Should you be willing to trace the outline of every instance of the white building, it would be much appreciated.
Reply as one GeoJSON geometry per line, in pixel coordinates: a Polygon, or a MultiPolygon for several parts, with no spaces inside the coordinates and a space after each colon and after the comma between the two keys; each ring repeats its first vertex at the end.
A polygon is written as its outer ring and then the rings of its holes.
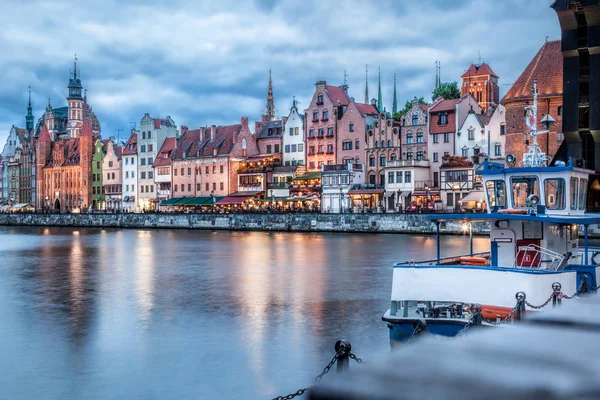
{"type": "Polygon", "coordinates": [[[394,161],[389,161],[385,169],[386,180],[385,184],[386,202],[385,206],[387,212],[393,212],[406,211],[409,205],[414,202],[414,205],[421,208],[425,208],[427,204],[439,198],[440,190],[437,188],[429,186],[430,162],[427,160],[398,160],[394,161]]]}
{"type": "Polygon", "coordinates": [[[168,115],[165,119],[151,118],[149,114],[145,114],[140,123],[140,132],[138,135],[138,156],[139,160],[138,171],[138,198],[137,205],[139,210],[154,210],[158,201],[157,187],[154,178],[153,162],[163,144],[165,139],[177,137],[177,128],[173,120],[168,115]]]}
{"type": "Polygon", "coordinates": [[[495,159],[504,159],[506,137],[505,134],[505,109],[503,105],[489,107],[485,114],[480,114],[471,109],[457,132],[457,136],[455,139],[455,154],[466,157],[472,160],[476,164],[482,163],[484,158],[495,159]]]}
{"type": "Polygon", "coordinates": [[[122,201],[122,146],[119,146],[112,141],[114,140],[109,140],[105,145],[106,153],[103,160],[102,175],[103,173],[103,190],[105,197],[106,210],[117,211],[121,209],[122,201]]]}
{"type": "Polygon", "coordinates": [[[326,213],[333,213],[348,212],[351,206],[351,201],[349,193],[353,185],[361,185],[365,183],[364,165],[358,164],[344,163],[346,164],[328,165],[322,164],[322,191],[321,212],[326,213]]]}
{"type": "Polygon", "coordinates": [[[154,171],[154,177],[157,188],[157,196],[160,202],[165,201],[171,198],[172,188],[171,186],[172,182],[172,162],[171,157],[177,145],[177,138],[167,138],[161,147],[153,163],[154,171]]]}
{"type": "Polygon", "coordinates": [[[122,209],[131,212],[137,212],[138,190],[137,176],[138,174],[138,166],[137,143],[138,131],[132,129],[130,136],[122,151],[122,209]]]}
{"type": "Polygon", "coordinates": [[[306,165],[306,150],[304,140],[304,116],[298,112],[295,99],[294,101],[283,130],[283,165],[285,166],[306,165]]]}

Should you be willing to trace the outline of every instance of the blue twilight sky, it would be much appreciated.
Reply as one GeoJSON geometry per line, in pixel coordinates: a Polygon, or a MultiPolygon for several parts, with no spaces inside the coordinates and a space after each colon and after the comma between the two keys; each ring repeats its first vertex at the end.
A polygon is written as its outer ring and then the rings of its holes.
{"type": "Polygon", "coordinates": [[[365,86],[365,64],[369,64],[369,98],[377,97],[377,67],[381,67],[383,100],[386,108],[391,111],[394,72],[396,73],[399,105],[415,96],[430,98],[435,74],[435,60],[441,60],[441,81],[455,81],[477,57],[478,52],[500,77],[502,97],[546,39],[560,39],[560,30],[556,15],[549,6],[553,0],[384,0],[378,1],[348,0],[343,2],[326,0],[200,1],[167,0],[159,2],[140,0],[125,1],[3,0],[0,35],[0,149],[12,124],[23,127],[27,103],[27,86],[31,85],[35,119],[41,116],[50,96],[53,106],[65,106],[69,73],[76,53],[84,87],[88,89],[88,100],[100,120],[104,137],[115,135],[122,128],[121,138],[127,136],[133,121],[140,121],[145,112],[153,116],[171,116],[177,124],[194,128],[205,125],[237,123],[242,115],[256,121],[263,112],[268,81],[268,70],[272,70],[277,115],[287,115],[294,95],[299,101],[302,109],[308,105],[317,79],[340,86],[346,69],[351,96],[363,102],[365,86]]]}

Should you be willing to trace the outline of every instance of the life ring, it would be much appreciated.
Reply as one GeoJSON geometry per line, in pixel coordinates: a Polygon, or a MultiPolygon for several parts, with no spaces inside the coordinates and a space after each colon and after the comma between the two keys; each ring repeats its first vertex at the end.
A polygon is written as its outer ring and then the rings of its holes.
{"type": "Polygon", "coordinates": [[[482,257],[464,256],[465,257],[460,257],[460,264],[463,265],[468,265],[483,266],[487,265],[488,260],[487,259],[482,257]]]}

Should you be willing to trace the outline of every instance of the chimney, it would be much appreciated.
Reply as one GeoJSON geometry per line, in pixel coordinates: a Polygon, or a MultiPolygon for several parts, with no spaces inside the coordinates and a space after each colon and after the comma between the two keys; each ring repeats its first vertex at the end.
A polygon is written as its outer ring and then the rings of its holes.
{"type": "Polygon", "coordinates": [[[326,85],[326,81],[322,80],[324,81],[317,81],[315,84],[316,88],[319,89],[324,89],[326,85]]]}
{"type": "Polygon", "coordinates": [[[289,117],[284,117],[286,116],[282,117],[282,126],[285,126],[287,122],[288,118],[289,117]]]}
{"type": "Polygon", "coordinates": [[[203,141],[205,139],[206,129],[205,127],[201,127],[200,130],[200,141],[203,141]]]}
{"type": "Polygon", "coordinates": [[[182,125],[181,128],[181,135],[183,135],[187,133],[189,128],[187,127],[189,126],[182,125]]]}
{"type": "Polygon", "coordinates": [[[210,140],[213,141],[215,140],[216,134],[216,125],[211,125],[210,130],[210,140]]]}
{"type": "Polygon", "coordinates": [[[243,117],[241,118],[241,122],[242,128],[250,129],[249,128],[249,122],[248,117],[243,117]]]}

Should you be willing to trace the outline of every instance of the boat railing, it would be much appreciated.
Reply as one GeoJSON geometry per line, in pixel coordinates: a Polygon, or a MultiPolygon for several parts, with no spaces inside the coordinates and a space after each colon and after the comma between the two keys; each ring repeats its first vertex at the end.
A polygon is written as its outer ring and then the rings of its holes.
{"type": "Polygon", "coordinates": [[[534,244],[527,245],[529,246],[519,248],[513,264],[513,268],[520,268],[543,269],[554,271],[562,270],[569,260],[571,259],[572,253],[568,252],[563,254],[555,252],[534,244]]]}
{"type": "Polygon", "coordinates": [[[480,253],[467,254],[444,257],[440,258],[438,263],[438,259],[418,260],[408,260],[404,262],[397,263],[393,266],[421,266],[444,265],[460,265],[461,258],[466,257],[480,257],[484,258],[489,259],[490,255],[490,252],[478,252],[480,253]]]}

